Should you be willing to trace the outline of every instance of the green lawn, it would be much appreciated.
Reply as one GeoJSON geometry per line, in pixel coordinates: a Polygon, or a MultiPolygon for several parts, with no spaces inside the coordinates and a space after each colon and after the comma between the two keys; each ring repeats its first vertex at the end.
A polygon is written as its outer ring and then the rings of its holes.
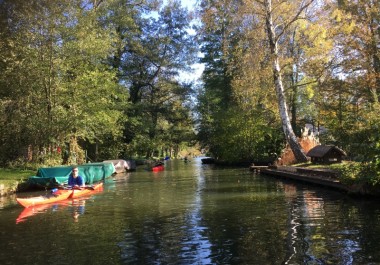
{"type": "Polygon", "coordinates": [[[5,189],[4,190],[6,193],[15,191],[19,183],[24,181],[29,177],[35,175],[36,172],[31,170],[12,169],[8,169],[0,168],[0,188],[1,186],[5,189]]]}

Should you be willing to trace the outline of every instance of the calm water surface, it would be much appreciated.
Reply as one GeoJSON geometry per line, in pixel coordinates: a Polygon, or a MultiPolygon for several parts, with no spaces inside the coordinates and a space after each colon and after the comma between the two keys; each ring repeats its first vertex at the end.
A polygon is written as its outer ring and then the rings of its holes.
{"type": "MultiPolygon", "coordinates": [[[[179,160],[167,161],[165,172],[154,173],[146,171],[142,168],[132,173],[118,175],[107,180],[103,191],[89,197],[26,210],[15,203],[15,197],[0,199],[0,264],[380,264],[380,201],[350,198],[339,192],[277,179],[272,177],[253,174],[245,168],[221,168],[201,164],[199,158],[187,163],[179,160]]],[[[31,194],[17,194],[24,197],[31,194]]]]}

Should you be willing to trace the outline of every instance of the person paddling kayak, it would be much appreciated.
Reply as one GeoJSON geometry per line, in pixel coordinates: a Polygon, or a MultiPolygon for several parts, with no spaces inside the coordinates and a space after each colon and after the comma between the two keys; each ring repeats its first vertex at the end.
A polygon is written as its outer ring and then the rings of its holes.
{"type": "Polygon", "coordinates": [[[73,188],[83,188],[85,185],[84,179],[80,176],[78,174],[78,169],[77,167],[73,167],[72,172],[69,177],[68,181],[68,185],[72,187],[73,188]]]}

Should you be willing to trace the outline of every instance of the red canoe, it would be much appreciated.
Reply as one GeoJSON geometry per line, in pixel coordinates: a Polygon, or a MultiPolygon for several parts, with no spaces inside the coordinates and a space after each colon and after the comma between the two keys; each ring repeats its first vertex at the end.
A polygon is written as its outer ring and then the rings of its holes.
{"type": "Polygon", "coordinates": [[[74,189],[69,197],[70,198],[77,198],[82,196],[91,194],[98,191],[102,191],[103,189],[103,182],[96,184],[93,186],[86,186],[85,188],[79,189],[74,189]]]}
{"type": "Polygon", "coordinates": [[[22,205],[22,206],[27,207],[44,204],[54,203],[55,202],[64,200],[70,198],[68,197],[72,194],[72,190],[59,190],[51,194],[43,196],[32,197],[28,198],[16,198],[17,202],[22,205]]]}
{"type": "Polygon", "coordinates": [[[160,165],[152,167],[152,171],[154,172],[163,171],[164,170],[164,166],[163,165],[160,165]]]}

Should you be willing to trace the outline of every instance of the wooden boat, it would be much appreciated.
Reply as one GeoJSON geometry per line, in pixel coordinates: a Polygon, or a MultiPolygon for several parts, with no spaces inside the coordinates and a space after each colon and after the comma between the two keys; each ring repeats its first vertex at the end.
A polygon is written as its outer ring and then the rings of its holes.
{"type": "Polygon", "coordinates": [[[56,202],[68,199],[72,192],[71,190],[57,190],[51,194],[43,196],[39,196],[27,198],[16,198],[17,202],[22,205],[22,206],[27,207],[38,205],[47,204],[56,202]]]}
{"type": "Polygon", "coordinates": [[[75,189],[71,190],[72,192],[69,197],[70,198],[76,198],[87,195],[92,195],[90,194],[100,191],[104,190],[103,189],[103,183],[101,182],[92,186],[87,186],[81,189],[75,189]]]}

